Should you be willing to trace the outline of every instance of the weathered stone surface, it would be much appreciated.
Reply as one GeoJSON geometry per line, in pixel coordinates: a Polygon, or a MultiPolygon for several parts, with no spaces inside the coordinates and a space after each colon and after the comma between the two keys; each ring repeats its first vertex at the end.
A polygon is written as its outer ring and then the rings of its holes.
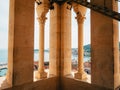
{"type": "Polygon", "coordinates": [[[9,29],[9,39],[8,56],[8,69],[7,78],[7,82],[10,86],[14,86],[19,85],[26,83],[29,83],[33,81],[33,57],[34,51],[33,53],[34,47],[34,1],[29,1],[28,3],[28,0],[24,0],[24,2],[20,0],[10,0],[10,12],[9,29]],[[27,2],[27,6],[26,4],[27,2]]]}
{"type": "Polygon", "coordinates": [[[21,85],[16,86],[11,88],[5,89],[3,90],[58,90],[57,87],[58,89],[57,84],[57,78],[56,77],[52,77],[50,78],[41,80],[34,82],[28,83],[21,85]]]}
{"type": "MultiPolygon", "coordinates": [[[[119,44],[118,37],[118,22],[108,17],[101,14],[94,12],[96,11],[91,11],[91,50],[92,48],[91,53],[92,73],[91,79],[93,84],[95,84],[106,87],[114,89],[120,85],[120,81],[119,64],[119,47],[118,42],[119,44]]],[[[114,2],[114,5],[118,3],[115,3],[115,1],[108,1],[106,0],[106,1],[108,8],[113,9],[114,9],[112,5],[113,5],[114,2]]],[[[95,0],[91,0],[92,3],[97,3],[95,4],[101,5],[103,2],[99,0],[100,1],[95,0]]]]}
{"type": "Polygon", "coordinates": [[[87,83],[79,80],[76,80],[72,78],[63,77],[65,78],[62,78],[62,90],[113,90],[113,89],[102,87],[98,85],[92,84],[87,83]]]}
{"type": "Polygon", "coordinates": [[[66,3],[65,3],[61,5],[61,71],[60,71],[62,76],[71,74],[71,63],[72,59],[71,54],[72,56],[71,47],[71,26],[70,28],[71,24],[71,10],[66,8],[70,5],[66,3]]]}
{"type": "MultiPolygon", "coordinates": [[[[10,7],[9,38],[8,68],[7,79],[6,78],[7,83],[12,87],[8,89],[3,89],[6,90],[114,90],[118,87],[120,86],[119,54],[118,41],[118,22],[108,17],[102,15],[93,11],[91,11],[91,36],[92,60],[92,84],[86,83],[76,79],[72,78],[70,78],[71,70],[71,10],[70,12],[71,7],[69,4],[65,3],[59,5],[56,3],[54,3],[54,9],[50,11],[50,17],[51,21],[50,26],[50,75],[55,77],[52,77],[40,80],[36,82],[33,82],[33,67],[34,61],[33,63],[34,47],[34,0],[29,1],[27,0],[10,0],[10,7]]],[[[43,5],[38,8],[43,8],[39,11],[39,9],[38,10],[38,14],[40,22],[40,26],[44,31],[45,17],[45,13],[48,12],[48,0],[41,0],[41,1],[43,5]]],[[[106,0],[107,6],[108,8],[112,9],[117,10],[117,6],[115,2],[112,0],[106,0]]],[[[46,76],[46,73],[39,71],[44,71],[43,65],[43,60],[41,64],[42,67],[38,70],[39,74],[38,78],[46,76]]],[[[104,0],[91,0],[91,2],[95,4],[102,5],[104,0]]],[[[77,22],[81,24],[79,26],[79,30],[83,30],[83,26],[81,21],[85,21],[83,19],[77,22]]],[[[84,9],[81,9],[81,15],[84,16],[86,12],[86,8],[82,8],[84,9]]],[[[43,58],[43,52],[44,44],[41,44],[41,58],[43,58]]],[[[80,34],[81,42],[78,41],[82,48],[83,44],[82,34],[80,34]]],[[[43,36],[44,38],[44,33],[42,30],[40,41],[44,42],[43,36]]],[[[84,75],[83,73],[79,73],[75,76],[80,76],[84,75]]],[[[76,10],[81,8],[81,6],[76,8],[75,9],[76,13],[79,14],[76,10]]],[[[82,71],[84,69],[82,68],[78,70],[82,71]]],[[[80,51],[83,52],[83,50],[81,47],[80,51]]],[[[77,19],[82,19],[79,17],[77,17],[77,19]]],[[[82,33],[84,31],[82,31],[78,33],[82,33]]],[[[79,64],[82,65],[82,62],[79,64]]]]}
{"type": "Polygon", "coordinates": [[[50,74],[53,75],[61,75],[63,76],[71,73],[71,26],[70,28],[71,24],[71,10],[67,9],[68,4],[66,3],[60,6],[56,4],[54,4],[54,8],[56,9],[50,11],[50,22],[51,20],[50,27],[50,74]]]}
{"type": "Polygon", "coordinates": [[[59,76],[60,73],[59,68],[60,70],[60,65],[61,57],[60,59],[61,51],[61,40],[60,42],[61,38],[61,29],[60,31],[61,27],[60,29],[61,25],[60,27],[61,24],[60,17],[61,19],[60,15],[61,17],[60,12],[60,6],[58,4],[54,3],[54,10],[50,10],[50,57],[49,55],[50,59],[49,72],[50,76],[51,75],[59,76]]]}

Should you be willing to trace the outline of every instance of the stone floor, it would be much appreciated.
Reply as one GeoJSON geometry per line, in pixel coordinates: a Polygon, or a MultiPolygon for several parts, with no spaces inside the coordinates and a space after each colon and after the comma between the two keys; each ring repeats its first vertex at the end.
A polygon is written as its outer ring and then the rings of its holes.
{"type": "Polygon", "coordinates": [[[3,76],[5,77],[0,77],[0,88],[1,86],[1,85],[5,79],[7,77],[3,76]]]}
{"type": "MultiPolygon", "coordinates": [[[[0,87],[1,87],[1,85],[5,79],[6,77],[4,76],[4,77],[0,77],[0,87]]],[[[91,75],[89,75],[87,74],[87,77],[88,79],[87,80],[88,83],[91,83],[91,75]]],[[[46,69],[45,72],[48,72],[48,75],[49,75],[49,69],[46,69]]],[[[72,74],[74,78],[74,74],[75,72],[72,72],[72,74]]],[[[37,81],[37,79],[35,79],[35,77],[34,77],[34,81],[37,81]]],[[[35,76],[35,73],[36,71],[34,71],[34,76],[35,76]]],[[[49,76],[48,76],[49,77],[49,76]]]]}

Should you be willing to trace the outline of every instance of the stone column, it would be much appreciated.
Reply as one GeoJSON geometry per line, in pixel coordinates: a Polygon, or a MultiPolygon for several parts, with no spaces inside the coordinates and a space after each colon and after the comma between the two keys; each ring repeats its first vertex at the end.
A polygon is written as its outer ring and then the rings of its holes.
{"type": "Polygon", "coordinates": [[[49,65],[49,72],[50,76],[59,76],[60,74],[60,68],[61,54],[61,27],[60,29],[61,22],[60,24],[61,20],[60,22],[61,16],[60,9],[61,9],[60,5],[59,5],[56,3],[52,4],[54,5],[54,9],[52,10],[50,10],[50,56],[49,60],[50,58],[49,65]]]}
{"type": "Polygon", "coordinates": [[[39,79],[46,78],[47,76],[47,74],[44,70],[44,29],[46,17],[40,17],[39,19],[38,17],[39,27],[39,62],[38,67],[39,65],[38,72],[36,74],[36,78],[39,79]]]}
{"type": "Polygon", "coordinates": [[[51,20],[50,25],[50,75],[53,75],[61,77],[62,76],[71,75],[71,53],[72,55],[71,50],[71,12],[70,8],[71,9],[69,4],[65,3],[61,5],[59,5],[55,3],[54,4],[54,9],[50,11],[50,22],[51,20]]]}
{"type": "Polygon", "coordinates": [[[75,75],[75,78],[82,80],[86,80],[87,78],[86,73],[84,71],[84,67],[83,63],[84,65],[83,61],[84,57],[83,42],[83,32],[84,28],[83,30],[85,16],[86,12],[86,7],[84,7],[75,3],[72,3],[73,7],[74,10],[77,16],[76,19],[77,19],[78,27],[78,71],[75,75]]]}
{"type": "Polygon", "coordinates": [[[38,4],[36,10],[37,8],[38,19],[37,17],[39,24],[39,63],[38,67],[39,65],[38,72],[37,70],[35,77],[37,78],[35,79],[40,79],[47,78],[47,74],[44,70],[44,34],[45,20],[47,19],[46,16],[47,13],[49,9],[48,10],[48,6],[47,8],[43,6],[39,5],[38,4]]]}
{"type": "Polygon", "coordinates": [[[84,53],[83,44],[83,32],[84,28],[83,30],[84,22],[85,17],[80,15],[79,13],[76,18],[77,19],[78,27],[78,71],[79,72],[75,73],[75,78],[82,80],[86,80],[87,78],[86,73],[84,71],[84,64],[83,66],[84,62],[83,64],[84,57],[84,53]]]}
{"type": "Polygon", "coordinates": [[[6,80],[9,85],[12,86],[22,85],[26,83],[32,83],[33,81],[33,59],[34,51],[33,53],[34,47],[34,1],[32,1],[32,0],[28,2],[28,0],[20,1],[22,0],[10,0],[10,7],[9,24],[9,32],[8,49],[8,70],[6,78],[7,78],[6,80]],[[27,2],[27,4],[24,3],[27,2]]]}

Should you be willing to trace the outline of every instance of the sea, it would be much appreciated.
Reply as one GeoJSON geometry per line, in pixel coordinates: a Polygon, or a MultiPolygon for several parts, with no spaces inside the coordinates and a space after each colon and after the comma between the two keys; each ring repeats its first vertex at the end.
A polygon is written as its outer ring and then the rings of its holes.
{"type": "MultiPolygon", "coordinates": [[[[0,49],[0,64],[7,64],[8,58],[8,51],[3,49],[0,49]]],[[[38,61],[39,59],[39,52],[38,54],[39,51],[38,50],[34,50],[34,61],[38,61]]],[[[50,52],[46,51],[44,53],[44,61],[47,62],[49,61],[49,53],[50,52]]],[[[72,61],[77,60],[78,56],[76,55],[72,55],[72,61]]],[[[89,59],[90,61],[90,57],[86,56],[84,58],[84,62],[88,61],[89,59]]]]}
{"type": "MultiPolygon", "coordinates": [[[[8,51],[3,49],[0,49],[0,77],[5,76],[7,71],[7,68],[1,68],[2,66],[7,65],[8,57],[8,51]]],[[[38,61],[39,59],[39,51],[38,50],[34,50],[34,61],[38,61]]],[[[48,50],[44,52],[44,60],[45,62],[49,62],[49,54],[48,50]]],[[[72,62],[77,61],[78,57],[77,55],[72,55],[72,62]]],[[[86,57],[85,55],[84,59],[84,63],[85,62],[90,60],[90,57],[86,57]]]]}

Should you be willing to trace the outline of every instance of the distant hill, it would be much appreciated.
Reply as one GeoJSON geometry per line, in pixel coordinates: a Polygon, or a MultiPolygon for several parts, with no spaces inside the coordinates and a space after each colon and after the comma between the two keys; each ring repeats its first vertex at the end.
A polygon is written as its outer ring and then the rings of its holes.
{"type": "Polygon", "coordinates": [[[119,52],[120,50],[120,41],[119,43],[119,52]]]}
{"type": "MultiPolygon", "coordinates": [[[[34,49],[35,52],[38,52],[40,50],[38,49],[34,49]]],[[[49,52],[49,49],[45,49],[44,52],[49,52]]]]}
{"type": "MultiPolygon", "coordinates": [[[[89,52],[91,51],[90,48],[91,50],[90,45],[89,43],[88,45],[84,45],[84,51],[89,52]]],[[[79,48],[72,48],[73,53],[75,50],[77,53],[78,49],[79,48]]],[[[49,52],[49,49],[46,49],[43,51],[48,52],[49,52]]],[[[35,49],[34,51],[39,51],[39,49],[35,49]]],[[[119,43],[119,45],[120,45],[120,44],[119,43]]]]}
{"type": "Polygon", "coordinates": [[[84,45],[84,51],[89,52],[91,51],[91,47],[89,43],[88,45],[84,45]]]}

